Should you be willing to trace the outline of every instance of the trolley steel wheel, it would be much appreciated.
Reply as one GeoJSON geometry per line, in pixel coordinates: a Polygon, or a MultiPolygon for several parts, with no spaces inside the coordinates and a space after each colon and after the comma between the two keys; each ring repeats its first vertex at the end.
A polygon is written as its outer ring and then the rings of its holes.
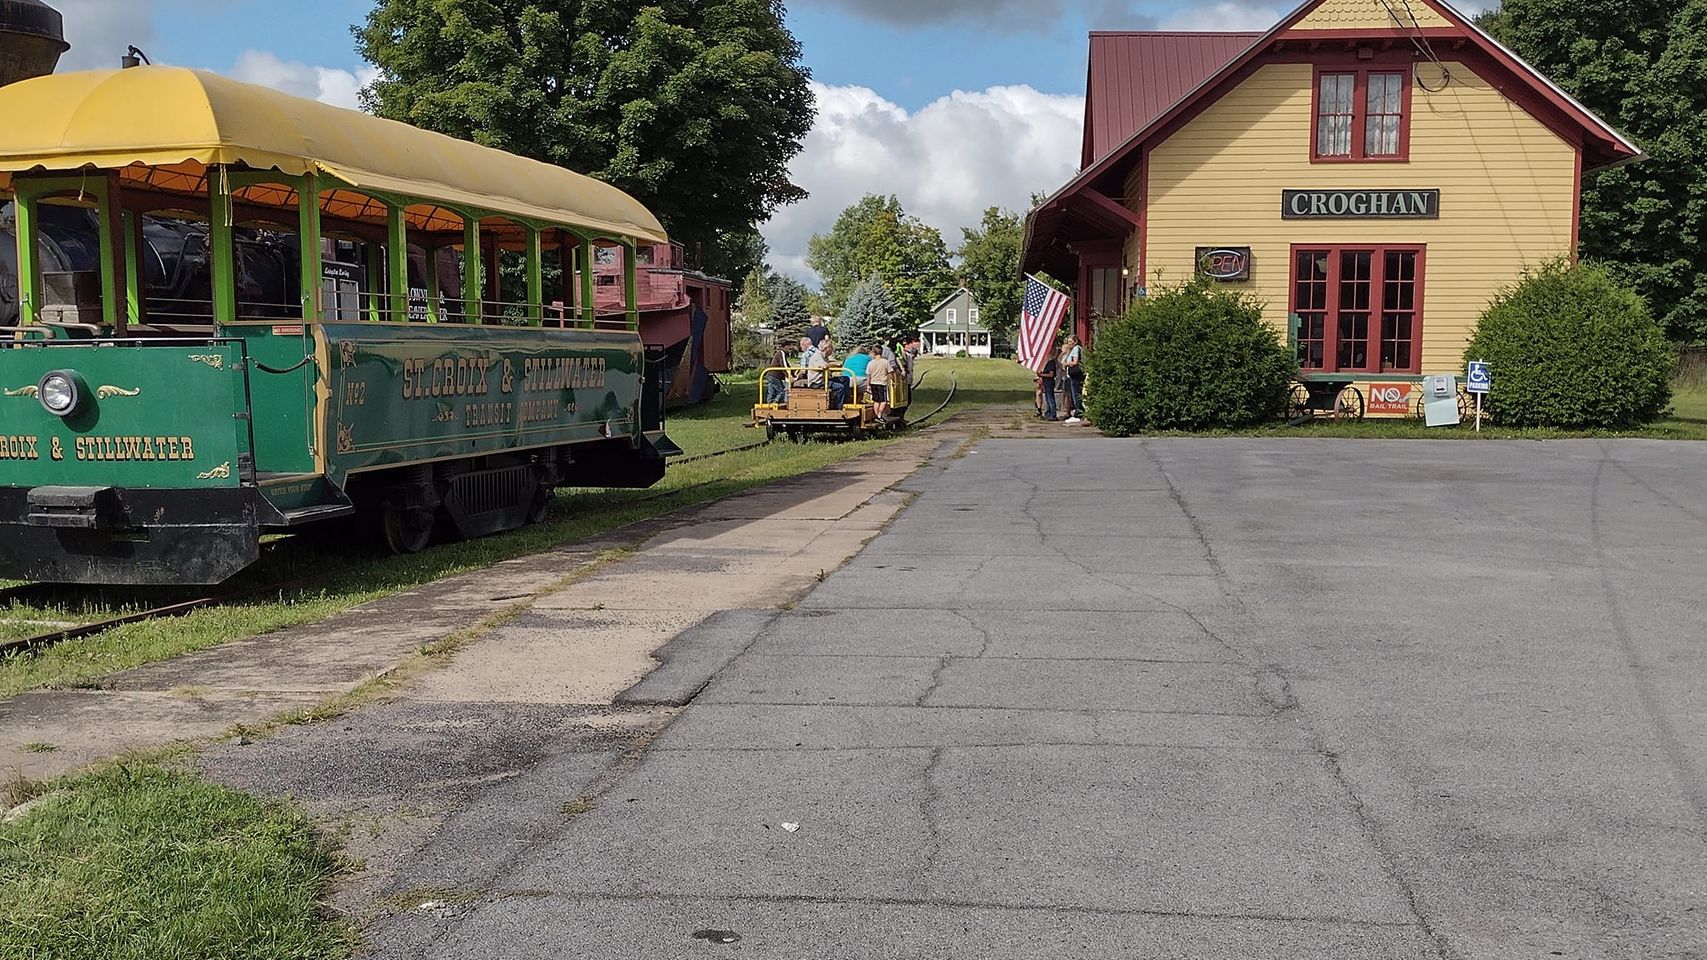
{"type": "Polygon", "coordinates": [[[541,485],[531,500],[525,522],[531,525],[543,523],[549,516],[553,492],[551,488],[541,485]]]}
{"type": "Polygon", "coordinates": [[[1366,403],[1365,398],[1361,390],[1354,386],[1347,386],[1339,394],[1336,400],[1334,414],[1335,419],[1343,419],[1360,420],[1364,418],[1366,411],[1366,403]]]}
{"type": "Polygon", "coordinates": [[[387,549],[394,554],[401,555],[418,553],[430,546],[436,519],[435,511],[386,507],[381,513],[379,519],[380,534],[387,549]]]}
{"type": "Polygon", "coordinates": [[[777,431],[775,421],[768,418],[765,422],[764,429],[766,441],[774,441],[777,431]]]}

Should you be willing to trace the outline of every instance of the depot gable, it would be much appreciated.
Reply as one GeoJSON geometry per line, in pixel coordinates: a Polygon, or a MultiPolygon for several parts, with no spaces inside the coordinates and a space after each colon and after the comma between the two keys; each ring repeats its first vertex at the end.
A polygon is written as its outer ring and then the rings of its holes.
{"type": "Polygon", "coordinates": [[[1324,31],[1384,29],[1451,28],[1453,24],[1423,0],[1323,0],[1293,25],[1291,29],[1324,31]]]}

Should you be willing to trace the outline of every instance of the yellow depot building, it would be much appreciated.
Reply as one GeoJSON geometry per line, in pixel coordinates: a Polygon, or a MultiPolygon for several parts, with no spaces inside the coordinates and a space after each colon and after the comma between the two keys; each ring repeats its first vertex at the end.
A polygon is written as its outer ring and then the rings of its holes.
{"type": "Polygon", "coordinates": [[[1076,284],[1076,320],[1082,339],[1152,285],[1183,282],[1197,272],[1256,295],[1274,327],[1295,344],[1305,380],[1360,384],[1375,415],[1411,409],[1411,387],[1425,375],[1458,372],[1465,344],[1490,298],[1528,266],[1575,251],[1582,172],[1641,158],[1635,145],[1447,4],[1436,0],[1313,0],[1264,33],[1092,33],[1081,172],[1027,217],[1024,266],[1076,284]]]}

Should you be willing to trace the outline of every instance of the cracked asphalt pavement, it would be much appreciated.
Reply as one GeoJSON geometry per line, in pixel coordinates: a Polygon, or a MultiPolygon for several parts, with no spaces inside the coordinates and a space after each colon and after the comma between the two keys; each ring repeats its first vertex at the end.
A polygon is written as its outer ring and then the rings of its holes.
{"type": "MultiPolygon", "coordinates": [[[[1700,631],[1707,609],[1707,446],[1639,442],[1429,443],[1287,440],[1106,440],[987,441],[904,482],[918,498],[875,540],[788,611],[713,616],[659,652],[666,665],[626,694],[628,703],[681,705],[665,729],[603,786],[453,898],[384,919],[369,932],[379,956],[451,958],[1176,958],[1180,960],[1707,957],[1707,685],[1700,631]]],[[[472,800],[456,822],[503,821],[526,790],[522,779],[472,800]]],[[[458,889],[454,857],[416,868],[458,889]]]]}

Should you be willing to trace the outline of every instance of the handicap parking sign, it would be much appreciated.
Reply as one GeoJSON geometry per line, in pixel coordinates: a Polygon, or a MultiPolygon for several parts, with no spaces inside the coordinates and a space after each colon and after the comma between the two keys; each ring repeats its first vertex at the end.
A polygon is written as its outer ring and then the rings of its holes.
{"type": "Polygon", "coordinates": [[[1484,361],[1470,361],[1468,365],[1466,391],[1470,393],[1488,393],[1491,389],[1491,377],[1488,364],[1484,361]]]}

